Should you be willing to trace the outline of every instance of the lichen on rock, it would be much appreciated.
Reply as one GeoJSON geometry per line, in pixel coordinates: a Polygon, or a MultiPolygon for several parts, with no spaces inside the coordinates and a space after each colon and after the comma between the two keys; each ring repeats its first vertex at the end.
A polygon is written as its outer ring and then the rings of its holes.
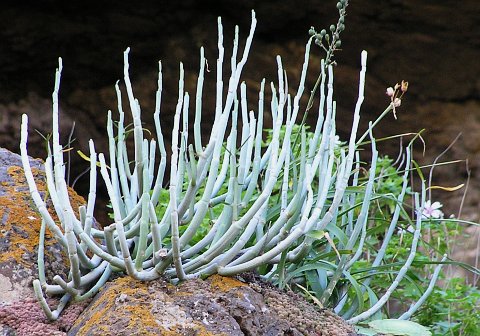
{"type": "MultiPolygon", "coordinates": [[[[0,147],[0,334],[10,334],[30,336],[41,335],[63,335],[83,309],[86,304],[73,305],[66,311],[61,319],[53,324],[48,322],[35,297],[32,287],[32,281],[38,276],[37,259],[37,251],[41,223],[41,219],[32,202],[21,164],[20,156],[0,147]]],[[[68,269],[68,259],[57,242],[53,238],[47,229],[45,240],[45,260],[46,276],[49,280],[56,274],[65,274],[68,269]]],[[[45,175],[43,169],[43,163],[39,160],[31,159],[30,163],[34,172],[39,191],[46,197],[45,175]]],[[[84,202],[82,198],[70,189],[72,204],[78,206],[84,202]]],[[[55,299],[50,302],[54,303],[55,299]]]]}
{"type": "Polygon", "coordinates": [[[327,309],[320,310],[298,295],[281,291],[269,284],[255,280],[249,284],[236,279],[214,275],[205,280],[190,280],[175,286],[162,279],[144,283],[125,277],[116,279],[105,286],[87,309],[83,312],[70,331],[68,335],[239,335],[311,335],[328,336],[355,335],[354,328],[327,309]]]}

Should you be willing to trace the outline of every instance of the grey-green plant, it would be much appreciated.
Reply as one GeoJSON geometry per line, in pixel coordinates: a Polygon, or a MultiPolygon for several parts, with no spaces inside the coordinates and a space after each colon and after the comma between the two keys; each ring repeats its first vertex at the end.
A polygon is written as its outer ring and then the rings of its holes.
{"type": "MultiPolygon", "coordinates": [[[[62,61],[56,71],[53,105],[52,143],[48,145],[45,167],[48,192],[59,221],[54,221],[37,189],[27,156],[28,116],[22,116],[21,153],[26,177],[33,200],[42,218],[38,260],[39,276],[33,283],[36,296],[49,319],[56,320],[67,303],[91,298],[114,272],[145,281],[165,276],[176,282],[217,273],[228,276],[263,268],[267,277],[288,264],[293,265],[310,254],[320,233],[340,238],[342,252],[334,263],[325,263],[324,272],[318,274],[318,280],[324,282],[320,302],[324,305],[345,279],[354,282],[349,272],[364,250],[367,218],[374,195],[374,185],[378,153],[372,127],[395,107],[392,103],[362,136],[357,137],[361,108],[364,98],[367,52],[362,51],[357,103],[354,110],[350,137],[344,145],[338,147],[335,122],[336,106],[334,99],[334,68],[331,62],[322,61],[318,85],[318,116],[313,132],[307,132],[303,123],[295,123],[301,115],[301,99],[304,95],[312,41],[316,39],[316,33],[308,39],[299,83],[293,96],[280,57],[276,58],[278,71],[277,83],[270,83],[271,97],[269,108],[265,108],[266,80],[259,82],[258,106],[256,111],[248,111],[247,84],[241,81],[241,74],[248,57],[256,25],[255,14],[252,10],[252,23],[242,54],[239,58],[239,31],[235,29],[227,90],[223,81],[224,50],[222,22],[218,19],[218,58],[216,64],[216,96],[211,134],[205,143],[201,134],[202,102],[206,65],[204,50],[200,48],[200,68],[194,101],[184,89],[184,69],[180,62],[178,93],[171,140],[170,172],[166,179],[167,155],[161,124],[162,66],[159,62],[158,85],[154,115],[155,137],[149,140],[142,124],[140,103],[135,97],[129,75],[128,48],[124,54],[124,82],[133,122],[133,136],[126,137],[125,115],[119,82],[115,85],[118,99],[118,121],[114,122],[110,110],[107,117],[108,164],[104,154],[97,154],[93,140],[89,140],[90,188],[86,205],[73,210],[67,188],[63,148],[60,143],[58,100],[62,61]],[[70,269],[67,277],[56,275],[51,283],[47,283],[43,255],[44,234],[47,228],[68,254],[70,269]],[[109,196],[114,222],[98,229],[93,226],[98,167],[109,196]],[[359,184],[360,158],[359,144],[370,142],[372,157],[365,184],[359,184]],[[268,143],[264,148],[264,113],[269,113],[273,121],[268,143]],[[45,295],[61,295],[59,306],[53,310],[47,304],[45,295]],[[189,138],[189,109],[194,108],[193,139],[189,138]],[[134,139],[134,157],[130,158],[127,149],[127,139],[134,139]],[[362,205],[349,211],[357,199],[362,205]],[[210,225],[205,230],[205,218],[209,218],[210,225]],[[206,233],[196,236],[200,229],[206,233]]],[[[342,312],[347,302],[356,308],[346,309],[350,322],[354,323],[370,317],[380,310],[406,273],[413,261],[421,230],[421,216],[417,216],[410,254],[387,291],[368,307],[363,307],[363,300],[351,301],[347,295],[337,302],[336,311],[342,312]]],[[[379,265],[396,226],[410,170],[405,168],[405,184],[400,195],[395,195],[397,207],[375,261],[379,265]]],[[[424,187],[421,195],[414,194],[416,209],[421,212],[426,196],[424,187]]],[[[292,269],[284,277],[294,278],[296,270],[292,269]]],[[[366,288],[357,290],[357,295],[365,295],[366,288]]],[[[405,167],[411,163],[408,149],[405,167]]]]}

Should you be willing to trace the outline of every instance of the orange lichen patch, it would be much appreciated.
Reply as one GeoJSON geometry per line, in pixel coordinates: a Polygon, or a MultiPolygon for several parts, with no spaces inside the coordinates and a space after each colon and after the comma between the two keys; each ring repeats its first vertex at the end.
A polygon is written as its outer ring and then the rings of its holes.
{"type": "Polygon", "coordinates": [[[226,292],[234,288],[246,286],[248,285],[236,279],[228,277],[226,277],[218,275],[214,275],[209,278],[211,282],[211,287],[217,289],[221,291],[226,292]]]}
{"type": "Polygon", "coordinates": [[[71,204],[74,211],[78,219],[79,215],[78,210],[80,206],[85,205],[86,205],[86,201],[85,200],[82,196],[78,195],[76,191],[72,188],[71,187],[67,187],[69,196],[70,204],[71,204]]]}
{"type": "Polygon", "coordinates": [[[198,323],[194,323],[198,326],[197,333],[196,335],[199,336],[228,336],[224,333],[219,334],[217,333],[213,333],[208,331],[203,324],[198,323]]]}
{"type": "MultiPolygon", "coordinates": [[[[30,255],[36,251],[38,245],[41,222],[41,218],[36,209],[31,198],[24,174],[23,169],[17,166],[11,166],[6,170],[12,181],[3,181],[2,186],[5,195],[0,197],[0,238],[3,238],[9,245],[8,251],[0,254],[0,263],[13,260],[27,267],[31,266],[31,259],[22,257],[26,254],[30,255]]],[[[33,168],[32,170],[37,186],[39,192],[43,195],[47,195],[47,189],[45,179],[45,173],[38,169],[33,168]]],[[[72,190],[69,190],[72,205],[74,209],[86,202],[81,197],[72,190]]],[[[45,246],[53,245],[56,241],[53,236],[47,228],[45,238],[45,246]]],[[[48,209],[53,219],[58,222],[58,218],[52,209],[48,209]]],[[[47,248],[45,253],[49,254],[47,248]]]]}
{"type": "Polygon", "coordinates": [[[147,326],[158,327],[156,321],[151,312],[152,304],[146,304],[143,302],[137,302],[140,304],[131,305],[124,308],[130,313],[130,317],[129,324],[127,329],[133,330],[137,330],[143,333],[147,333],[152,332],[146,329],[147,326]]]}
{"type": "MultiPolygon", "coordinates": [[[[23,172],[22,168],[13,166],[6,170],[14,182],[8,185],[4,184],[5,196],[0,197],[0,217],[2,219],[1,235],[9,238],[9,251],[0,255],[0,262],[4,262],[12,259],[27,266],[27,262],[21,257],[26,253],[32,254],[38,246],[39,235],[41,223],[41,219],[32,202],[30,196],[23,172]]],[[[39,192],[45,192],[46,186],[44,179],[44,173],[32,168],[39,192]]],[[[54,244],[55,242],[49,230],[46,230],[45,246],[54,244]]]]}
{"type": "MultiPolygon", "coordinates": [[[[110,332],[108,324],[100,322],[111,321],[117,321],[120,319],[127,321],[124,327],[125,332],[132,335],[157,335],[153,330],[159,329],[154,317],[151,312],[152,304],[144,302],[148,294],[146,284],[128,277],[124,277],[118,279],[110,285],[100,298],[96,300],[89,310],[92,314],[84,325],[79,330],[78,335],[87,335],[92,328],[102,325],[107,335],[110,332]],[[128,305],[124,305],[117,300],[123,295],[128,305]]],[[[80,323],[81,319],[78,319],[76,323],[80,323]]]]}
{"type": "Polygon", "coordinates": [[[149,282],[141,282],[126,276],[107,284],[92,305],[77,320],[71,330],[77,335],[103,334],[108,335],[157,335],[172,336],[189,335],[206,336],[227,335],[220,333],[212,333],[202,322],[195,320],[187,313],[182,305],[175,302],[175,298],[179,293],[171,290],[170,285],[161,280],[149,282]]]}

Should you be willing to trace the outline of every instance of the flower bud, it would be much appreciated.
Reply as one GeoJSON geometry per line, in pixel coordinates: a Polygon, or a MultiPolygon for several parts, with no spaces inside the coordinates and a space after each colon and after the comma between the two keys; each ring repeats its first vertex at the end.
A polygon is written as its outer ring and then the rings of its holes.
{"type": "Polygon", "coordinates": [[[388,87],[386,91],[386,95],[387,95],[391,97],[393,96],[395,91],[394,90],[392,87],[388,87]]]}
{"type": "Polygon", "coordinates": [[[337,2],[336,7],[338,8],[336,9],[340,9],[339,10],[343,8],[343,4],[341,2],[337,2]]]}
{"type": "Polygon", "coordinates": [[[402,92],[406,92],[408,89],[408,85],[410,84],[406,81],[402,80],[401,85],[401,90],[402,92]]]}
{"type": "Polygon", "coordinates": [[[332,24],[332,26],[331,24],[329,28],[331,32],[334,32],[336,30],[336,26],[332,24]]]}
{"type": "Polygon", "coordinates": [[[320,34],[322,37],[326,35],[326,30],[324,29],[322,29],[320,33],[320,34]]]}
{"type": "Polygon", "coordinates": [[[401,104],[401,99],[399,98],[395,98],[393,102],[394,107],[399,107],[401,104]]]}
{"type": "Polygon", "coordinates": [[[335,43],[335,47],[338,48],[342,47],[341,46],[341,40],[337,40],[335,43]]]}
{"type": "Polygon", "coordinates": [[[312,36],[316,34],[316,32],[313,26],[309,29],[309,31],[308,32],[310,36],[312,36]]]}

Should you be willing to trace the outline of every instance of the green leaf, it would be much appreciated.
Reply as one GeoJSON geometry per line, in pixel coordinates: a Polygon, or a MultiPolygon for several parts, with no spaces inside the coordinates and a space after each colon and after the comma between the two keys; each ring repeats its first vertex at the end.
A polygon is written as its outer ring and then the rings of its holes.
{"type": "Polygon", "coordinates": [[[306,236],[311,237],[316,239],[320,239],[324,237],[325,235],[325,231],[321,230],[313,230],[306,233],[306,236]]]}
{"type": "Polygon", "coordinates": [[[310,270],[305,272],[305,276],[308,284],[317,297],[320,297],[322,294],[327,285],[327,278],[326,273],[325,271],[321,269],[316,269],[318,270],[310,270]]]}
{"type": "Polygon", "coordinates": [[[348,238],[344,231],[337,226],[336,226],[334,222],[332,222],[327,225],[326,230],[328,231],[337,237],[343,246],[346,246],[348,241],[348,238]]]}
{"type": "Polygon", "coordinates": [[[306,271],[310,270],[323,269],[329,271],[335,271],[336,267],[337,266],[333,264],[326,261],[324,261],[320,260],[320,261],[302,266],[291,272],[287,274],[285,281],[288,282],[296,276],[306,271]]]}
{"type": "Polygon", "coordinates": [[[432,334],[429,329],[417,323],[410,321],[406,320],[390,319],[386,319],[382,320],[377,320],[369,322],[368,325],[374,330],[380,333],[386,334],[390,334],[400,336],[431,336],[432,334]]]}
{"type": "Polygon", "coordinates": [[[358,309],[359,311],[363,311],[364,303],[363,296],[363,292],[361,288],[361,287],[357,281],[349,272],[343,270],[343,274],[349,281],[353,288],[356,296],[356,300],[358,301],[358,309]]]}
{"type": "Polygon", "coordinates": [[[355,329],[357,333],[362,335],[369,336],[373,336],[377,335],[378,332],[370,328],[366,328],[361,326],[355,326],[355,329]]]}
{"type": "MultiPolygon", "coordinates": [[[[365,288],[369,298],[369,307],[373,307],[378,301],[378,298],[374,291],[368,286],[366,286],[364,285],[365,288]]],[[[381,311],[379,309],[372,317],[374,318],[381,319],[382,315],[381,311]]]]}

